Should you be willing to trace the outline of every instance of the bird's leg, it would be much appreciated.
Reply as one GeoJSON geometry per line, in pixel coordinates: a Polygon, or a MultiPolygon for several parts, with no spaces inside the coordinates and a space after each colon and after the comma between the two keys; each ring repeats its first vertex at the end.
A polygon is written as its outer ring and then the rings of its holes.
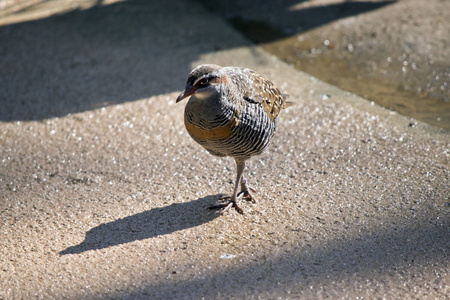
{"type": "Polygon", "coordinates": [[[234,207],[238,213],[243,214],[243,210],[237,205],[237,200],[242,193],[241,191],[238,195],[238,193],[239,187],[242,181],[244,169],[245,169],[245,161],[241,162],[240,161],[236,161],[237,167],[237,175],[234,190],[232,196],[226,196],[221,199],[229,199],[229,202],[225,204],[216,205],[211,207],[213,209],[217,208],[222,209],[222,213],[224,213],[230,209],[232,207],[234,207]]]}
{"type": "Polygon", "coordinates": [[[242,195],[245,200],[255,203],[257,202],[255,198],[250,192],[255,193],[257,191],[252,188],[247,186],[247,181],[242,175],[241,182],[241,190],[238,195],[239,198],[242,195]]]}

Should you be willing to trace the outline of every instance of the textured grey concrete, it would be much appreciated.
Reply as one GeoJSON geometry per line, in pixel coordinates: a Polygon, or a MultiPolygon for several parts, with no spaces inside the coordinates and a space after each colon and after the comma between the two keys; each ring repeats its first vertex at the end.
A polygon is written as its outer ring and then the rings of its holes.
{"type": "Polygon", "coordinates": [[[0,27],[0,76],[2,83],[0,98],[0,298],[90,298],[210,298],[417,298],[444,299],[450,294],[450,211],[449,176],[450,136],[448,132],[403,117],[297,71],[250,44],[223,22],[194,2],[173,0],[154,3],[135,1],[123,2],[0,27]],[[243,203],[244,216],[232,211],[222,216],[208,210],[222,195],[232,192],[235,169],[233,160],[213,157],[190,139],[183,126],[183,103],[175,104],[175,98],[183,88],[190,68],[205,62],[250,67],[272,79],[296,104],[281,113],[279,127],[268,153],[252,159],[248,166],[248,180],[258,191],[258,204],[243,203]]]}

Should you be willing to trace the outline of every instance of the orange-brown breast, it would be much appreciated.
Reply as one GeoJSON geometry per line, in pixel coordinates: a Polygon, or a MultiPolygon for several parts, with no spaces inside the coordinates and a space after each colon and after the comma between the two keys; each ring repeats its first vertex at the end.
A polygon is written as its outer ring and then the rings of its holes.
{"type": "Polygon", "coordinates": [[[219,140],[229,138],[232,134],[232,130],[239,122],[234,116],[230,122],[222,126],[215,127],[210,129],[206,129],[198,126],[191,123],[185,118],[185,125],[187,130],[191,135],[197,139],[202,140],[219,140]]]}

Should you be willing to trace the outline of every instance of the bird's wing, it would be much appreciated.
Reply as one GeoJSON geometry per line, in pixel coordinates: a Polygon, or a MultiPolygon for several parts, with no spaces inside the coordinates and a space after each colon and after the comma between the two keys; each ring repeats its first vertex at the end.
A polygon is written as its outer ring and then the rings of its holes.
{"type": "Polygon", "coordinates": [[[244,98],[244,100],[250,103],[259,103],[272,121],[276,119],[281,109],[285,108],[286,102],[285,98],[286,98],[274,84],[266,78],[256,73],[252,70],[245,68],[233,68],[232,72],[226,72],[244,98]]]}

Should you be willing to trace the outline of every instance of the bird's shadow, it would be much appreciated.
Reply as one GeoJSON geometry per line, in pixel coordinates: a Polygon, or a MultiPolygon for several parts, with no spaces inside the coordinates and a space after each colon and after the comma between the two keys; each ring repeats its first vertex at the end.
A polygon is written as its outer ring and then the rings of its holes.
{"type": "Polygon", "coordinates": [[[89,230],[86,234],[84,241],[59,252],[59,255],[76,254],[91,250],[95,250],[146,239],[168,234],[185,229],[195,227],[208,222],[220,215],[216,211],[207,209],[211,206],[223,195],[219,194],[204,197],[193,201],[182,203],[175,203],[168,206],[155,208],[107,223],[102,224],[89,230]]]}

